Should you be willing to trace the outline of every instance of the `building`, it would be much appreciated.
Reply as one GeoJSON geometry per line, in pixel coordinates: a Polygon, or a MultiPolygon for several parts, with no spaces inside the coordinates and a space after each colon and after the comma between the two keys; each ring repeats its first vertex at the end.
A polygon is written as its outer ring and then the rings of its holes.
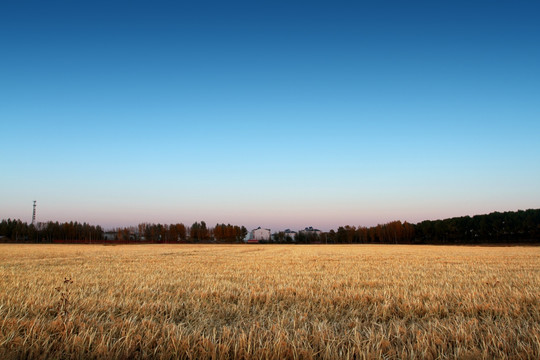
{"type": "Polygon", "coordinates": [[[116,240],[117,238],[117,232],[115,231],[108,231],[103,233],[103,239],[109,241],[116,240]]]}
{"type": "Polygon", "coordinates": [[[260,227],[257,227],[259,228],[250,231],[244,241],[248,243],[257,243],[260,241],[270,241],[271,231],[270,229],[264,229],[260,227]]]}
{"type": "Polygon", "coordinates": [[[307,227],[303,230],[300,230],[300,234],[301,233],[305,235],[313,235],[320,236],[322,232],[321,231],[321,230],[313,228],[314,227],[307,227]]]}
{"type": "Polygon", "coordinates": [[[284,238],[286,241],[289,237],[292,241],[295,241],[297,234],[298,233],[289,229],[286,229],[284,232],[284,238]]]}

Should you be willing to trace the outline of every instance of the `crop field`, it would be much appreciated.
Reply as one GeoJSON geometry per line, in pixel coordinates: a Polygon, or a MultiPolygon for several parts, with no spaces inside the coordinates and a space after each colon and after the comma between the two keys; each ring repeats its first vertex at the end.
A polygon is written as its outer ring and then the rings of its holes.
{"type": "Polygon", "coordinates": [[[499,358],[540,359],[540,247],[502,247],[374,245],[310,246],[278,245],[24,245],[2,244],[0,248],[0,358],[65,358],[252,359],[318,359],[411,358],[434,359],[499,358]]]}

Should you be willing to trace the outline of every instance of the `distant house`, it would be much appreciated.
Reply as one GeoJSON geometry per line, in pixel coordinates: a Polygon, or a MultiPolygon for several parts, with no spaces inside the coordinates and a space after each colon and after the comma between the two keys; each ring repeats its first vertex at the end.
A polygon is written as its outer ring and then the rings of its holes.
{"type": "Polygon", "coordinates": [[[301,233],[305,235],[313,235],[320,236],[322,232],[321,231],[321,230],[313,228],[314,227],[307,227],[303,230],[300,230],[300,234],[301,233]]]}
{"type": "Polygon", "coordinates": [[[258,228],[250,231],[246,237],[244,241],[248,243],[257,243],[260,241],[270,241],[271,231],[272,230],[259,227],[258,228]]]}
{"type": "Polygon", "coordinates": [[[295,241],[296,235],[297,237],[297,232],[293,231],[289,229],[286,229],[284,232],[284,237],[286,241],[289,237],[292,241],[295,241]]]}
{"type": "Polygon", "coordinates": [[[103,232],[103,239],[106,240],[116,240],[117,238],[117,233],[118,232],[114,231],[103,232]]]}

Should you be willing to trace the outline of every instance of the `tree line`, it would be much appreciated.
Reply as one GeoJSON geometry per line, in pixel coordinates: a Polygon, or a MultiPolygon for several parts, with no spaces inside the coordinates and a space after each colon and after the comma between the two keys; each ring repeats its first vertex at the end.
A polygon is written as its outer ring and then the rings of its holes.
{"type": "MultiPolygon", "coordinates": [[[[273,235],[271,242],[282,243],[317,243],[340,244],[468,244],[491,243],[540,243],[540,208],[508,212],[495,212],[483,215],[457,217],[440,220],[427,220],[414,224],[399,221],[395,221],[370,227],[345,225],[335,230],[318,234],[306,232],[298,232],[294,240],[281,231],[273,235]]],[[[135,227],[116,228],[114,232],[106,232],[99,226],[76,222],[52,222],[40,223],[36,226],[17,220],[8,219],[0,221],[0,241],[29,242],[46,242],[65,241],[87,242],[116,241],[128,242],[141,241],[155,243],[167,243],[188,242],[193,243],[208,242],[229,243],[242,242],[248,232],[244,226],[220,224],[210,227],[203,221],[194,223],[187,227],[183,223],[169,224],[142,223],[135,227]]]]}
{"type": "Polygon", "coordinates": [[[72,222],[66,222],[62,223],[49,221],[45,223],[38,223],[38,226],[24,222],[20,220],[5,219],[0,222],[0,236],[3,236],[10,240],[17,242],[52,242],[53,240],[76,241],[98,241],[103,239],[103,230],[99,225],[95,226],[87,223],[72,222]]]}
{"type": "Polygon", "coordinates": [[[370,227],[348,225],[339,227],[337,231],[333,230],[319,234],[302,232],[298,232],[294,239],[284,231],[273,234],[271,242],[280,243],[315,243],[338,244],[469,244],[492,243],[540,243],[540,209],[530,209],[507,212],[495,212],[483,215],[457,217],[440,220],[427,220],[414,224],[399,221],[395,221],[370,227]]]}
{"type": "Polygon", "coordinates": [[[486,215],[466,216],[434,221],[423,221],[415,225],[415,234],[414,238],[415,242],[424,243],[484,243],[486,242],[497,243],[530,242],[540,242],[540,209],[530,209],[511,212],[494,212],[486,215]]]}
{"type": "Polygon", "coordinates": [[[169,225],[165,224],[143,223],[139,224],[136,228],[132,227],[128,228],[120,228],[116,230],[116,238],[122,240],[135,240],[153,242],[189,242],[193,243],[213,241],[225,243],[239,242],[243,240],[247,234],[247,229],[243,226],[227,224],[216,224],[215,227],[208,227],[205,221],[193,223],[190,227],[186,227],[183,223],[171,224],[169,225]]]}
{"type": "Polygon", "coordinates": [[[230,243],[243,241],[248,232],[244,226],[217,223],[215,227],[208,227],[204,221],[194,223],[190,226],[186,226],[182,223],[168,224],[142,223],[135,227],[129,227],[117,228],[112,231],[104,231],[102,227],[78,222],[50,222],[34,224],[29,224],[20,220],[5,219],[0,222],[0,231],[1,241],[50,243],[55,242],[84,242],[88,243],[108,241],[131,242],[169,243],[182,242],[189,242],[193,243],[215,241],[213,242],[230,243]]]}
{"type": "Polygon", "coordinates": [[[397,244],[469,244],[492,243],[540,243],[540,209],[531,209],[508,212],[495,212],[483,215],[457,217],[440,220],[426,220],[413,225],[406,222],[396,221],[371,227],[359,227],[349,226],[339,227],[335,233],[332,229],[329,233],[322,235],[326,236],[325,241],[329,243],[374,243],[397,244]]]}

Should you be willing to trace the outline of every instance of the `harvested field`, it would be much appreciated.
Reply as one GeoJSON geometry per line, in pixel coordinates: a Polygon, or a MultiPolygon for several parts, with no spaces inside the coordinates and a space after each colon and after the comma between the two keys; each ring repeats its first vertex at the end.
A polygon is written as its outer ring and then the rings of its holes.
{"type": "Polygon", "coordinates": [[[503,247],[372,245],[300,246],[274,245],[25,245],[1,244],[0,252],[0,358],[184,358],[303,359],[420,358],[424,359],[505,358],[540,359],[540,247],[503,247]],[[70,277],[74,282],[63,284],[64,277],[70,277]]]}

